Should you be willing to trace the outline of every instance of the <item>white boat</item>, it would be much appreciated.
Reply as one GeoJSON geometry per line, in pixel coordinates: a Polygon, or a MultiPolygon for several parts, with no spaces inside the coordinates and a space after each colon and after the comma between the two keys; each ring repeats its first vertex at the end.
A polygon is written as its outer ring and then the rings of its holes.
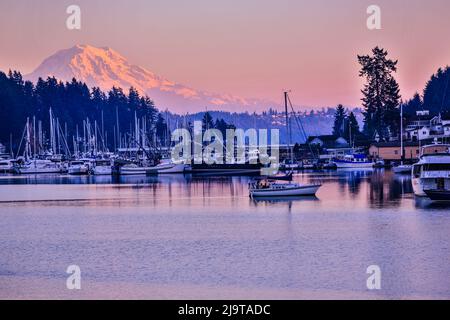
{"type": "Polygon", "coordinates": [[[394,167],[393,169],[394,173],[399,174],[411,173],[412,169],[412,165],[408,165],[403,163],[404,155],[403,133],[403,105],[401,104],[400,122],[401,124],[400,134],[401,148],[401,161],[400,165],[394,167]]]}
{"type": "Polygon", "coordinates": [[[259,181],[254,183],[251,183],[249,187],[250,197],[273,197],[300,196],[314,196],[321,186],[320,184],[308,184],[286,183],[280,183],[268,181],[259,181]]]}
{"type": "Polygon", "coordinates": [[[393,167],[393,169],[394,173],[399,174],[407,174],[411,173],[412,167],[412,165],[400,164],[402,165],[400,165],[393,167]]]}
{"type": "Polygon", "coordinates": [[[374,163],[368,159],[366,155],[362,154],[352,154],[350,155],[346,155],[342,158],[337,158],[333,160],[333,161],[338,169],[348,169],[355,168],[359,169],[364,168],[372,168],[374,167],[374,163]]]}
{"type": "Polygon", "coordinates": [[[106,160],[102,159],[100,160],[95,160],[93,163],[93,167],[91,171],[93,175],[111,175],[112,173],[112,169],[111,160],[106,160]]]}
{"type": "Polygon", "coordinates": [[[427,196],[426,191],[430,190],[449,191],[450,189],[450,145],[446,144],[436,144],[432,145],[429,145],[422,147],[419,162],[413,165],[412,172],[412,183],[415,196],[427,196]]]}
{"type": "Polygon", "coordinates": [[[183,163],[176,163],[174,162],[170,159],[166,159],[160,162],[157,166],[156,166],[151,169],[150,169],[149,173],[162,174],[177,174],[184,173],[187,167],[188,166],[183,163]]]}
{"type": "Polygon", "coordinates": [[[12,159],[3,159],[1,160],[0,161],[0,173],[12,173],[14,169],[14,160],[12,159]]]}
{"type": "Polygon", "coordinates": [[[68,174],[73,175],[88,175],[90,171],[90,167],[88,161],[76,160],[75,161],[71,161],[69,164],[68,170],[68,174]]]}
{"type": "Polygon", "coordinates": [[[136,164],[127,164],[120,167],[119,172],[120,175],[147,175],[147,173],[151,171],[154,167],[146,167],[140,166],[136,164]]]}
{"type": "Polygon", "coordinates": [[[49,160],[44,160],[37,159],[29,161],[23,164],[18,164],[14,166],[14,172],[17,174],[43,174],[60,173],[64,172],[65,169],[62,163],[56,162],[49,160]]]}

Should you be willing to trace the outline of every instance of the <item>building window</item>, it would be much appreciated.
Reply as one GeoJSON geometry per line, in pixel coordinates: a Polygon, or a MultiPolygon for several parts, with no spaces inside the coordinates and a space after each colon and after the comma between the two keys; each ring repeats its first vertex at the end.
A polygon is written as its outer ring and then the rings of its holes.
{"type": "Polygon", "coordinates": [[[398,155],[398,150],[395,150],[394,153],[396,155],[398,155]]]}

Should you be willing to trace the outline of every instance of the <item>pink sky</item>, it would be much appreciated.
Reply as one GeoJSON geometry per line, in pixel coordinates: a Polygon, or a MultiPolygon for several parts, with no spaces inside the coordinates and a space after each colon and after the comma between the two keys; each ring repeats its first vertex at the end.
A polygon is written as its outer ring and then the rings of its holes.
{"type": "Polygon", "coordinates": [[[1,0],[0,5],[0,70],[17,69],[29,74],[44,58],[60,49],[67,48],[79,43],[112,47],[131,61],[169,79],[202,90],[280,101],[282,89],[292,89],[291,95],[296,104],[311,107],[333,106],[339,103],[356,106],[360,104],[362,80],[358,78],[357,54],[366,54],[376,45],[386,48],[392,58],[399,59],[398,79],[403,97],[408,99],[416,90],[421,92],[428,78],[440,67],[446,66],[450,60],[450,20],[448,16],[450,5],[449,0],[332,0],[281,0],[277,1],[255,0],[178,0],[134,0],[126,1],[100,0],[56,1],[48,0],[26,1],[1,0]],[[66,9],[69,4],[78,4],[82,11],[82,30],[70,31],[65,27],[66,9]],[[366,28],[366,8],[373,3],[382,8],[382,30],[371,31],[366,28]]]}

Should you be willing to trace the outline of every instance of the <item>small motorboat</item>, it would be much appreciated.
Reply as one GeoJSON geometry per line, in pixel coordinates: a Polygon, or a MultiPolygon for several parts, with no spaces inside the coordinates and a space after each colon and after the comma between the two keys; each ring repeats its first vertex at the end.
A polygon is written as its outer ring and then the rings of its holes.
{"type": "Polygon", "coordinates": [[[412,165],[400,164],[402,165],[400,165],[393,167],[393,169],[394,173],[399,174],[410,174],[412,170],[412,165]]]}
{"type": "Polygon", "coordinates": [[[450,201],[450,190],[442,189],[436,189],[432,190],[424,190],[424,191],[429,198],[434,201],[450,201]]]}
{"type": "Polygon", "coordinates": [[[314,196],[318,190],[321,186],[321,184],[308,184],[286,183],[279,183],[275,181],[267,180],[251,183],[249,187],[250,197],[276,197],[299,196],[314,196]]]}
{"type": "Polygon", "coordinates": [[[72,161],[69,163],[68,172],[69,175],[88,175],[90,171],[90,168],[88,162],[83,160],[74,160],[76,161],[72,161]]]}

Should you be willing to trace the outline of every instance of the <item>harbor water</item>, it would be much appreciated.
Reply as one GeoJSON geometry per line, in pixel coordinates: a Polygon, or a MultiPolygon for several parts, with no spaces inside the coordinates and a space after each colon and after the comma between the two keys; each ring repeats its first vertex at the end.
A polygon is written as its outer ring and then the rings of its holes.
{"type": "Polygon", "coordinates": [[[425,298],[450,299],[450,205],[414,198],[410,177],[382,170],[344,171],[298,173],[295,177],[296,182],[319,182],[323,184],[316,197],[280,199],[251,199],[248,195],[249,177],[200,177],[173,175],[155,177],[131,176],[122,178],[104,177],[79,177],[52,175],[26,176],[0,175],[0,298],[69,298],[228,299],[300,299],[367,298],[371,299],[400,298],[408,299],[425,298]],[[81,273],[81,290],[67,290],[67,267],[71,265],[79,266],[81,273]],[[369,290],[367,267],[377,265],[381,271],[381,290],[369,290]]]}

